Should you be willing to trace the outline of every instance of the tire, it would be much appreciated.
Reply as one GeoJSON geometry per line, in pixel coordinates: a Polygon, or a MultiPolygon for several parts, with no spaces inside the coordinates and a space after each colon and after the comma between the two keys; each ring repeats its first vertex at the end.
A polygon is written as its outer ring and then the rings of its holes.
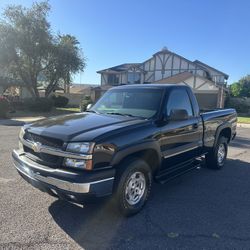
{"type": "Polygon", "coordinates": [[[211,152],[209,152],[206,156],[206,164],[207,168],[218,170],[222,168],[224,165],[226,160],[228,149],[228,139],[222,136],[220,136],[217,142],[217,143],[211,152]]]}
{"type": "Polygon", "coordinates": [[[144,161],[140,159],[135,158],[125,161],[120,168],[120,169],[116,178],[115,190],[114,199],[115,204],[121,214],[127,217],[135,214],[139,212],[143,208],[147,201],[150,193],[152,182],[152,175],[151,170],[148,164],[144,161]]]}

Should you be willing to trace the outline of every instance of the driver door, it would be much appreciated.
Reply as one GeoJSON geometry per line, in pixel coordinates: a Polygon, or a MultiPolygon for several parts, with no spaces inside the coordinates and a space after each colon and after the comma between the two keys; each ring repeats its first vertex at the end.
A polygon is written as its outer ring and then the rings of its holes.
{"type": "Polygon", "coordinates": [[[184,87],[179,89],[173,89],[170,93],[165,105],[165,110],[164,112],[167,120],[166,124],[162,126],[161,131],[161,143],[160,141],[162,155],[164,159],[164,168],[172,168],[175,166],[190,160],[198,156],[202,145],[202,136],[203,130],[202,123],[199,117],[194,115],[194,111],[190,99],[188,92],[184,87]],[[178,119],[171,118],[171,113],[174,113],[176,111],[182,111],[187,114],[182,120],[180,116],[178,119]]]}

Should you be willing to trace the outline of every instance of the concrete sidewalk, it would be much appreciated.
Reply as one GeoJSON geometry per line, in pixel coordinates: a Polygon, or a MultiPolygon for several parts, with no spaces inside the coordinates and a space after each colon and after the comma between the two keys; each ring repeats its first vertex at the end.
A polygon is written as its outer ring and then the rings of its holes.
{"type": "Polygon", "coordinates": [[[248,128],[250,128],[250,124],[242,123],[237,123],[237,127],[248,128]]]}

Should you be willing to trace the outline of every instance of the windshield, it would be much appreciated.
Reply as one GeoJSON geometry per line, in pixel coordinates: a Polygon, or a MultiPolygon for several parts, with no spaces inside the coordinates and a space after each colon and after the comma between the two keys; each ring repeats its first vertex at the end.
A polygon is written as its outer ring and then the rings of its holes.
{"type": "Polygon", "coordinates": [[[114,89],[109,91],[104,94],[101,98],[90,110],[98,113],[105,114],[117,115],[132,116],[144,118],[151,118],[156,114],[159,109],[162,95],[162,90],[158,89],[152,89],[140,88],[136,89],[135,88],[131,89],[114,89]]]}

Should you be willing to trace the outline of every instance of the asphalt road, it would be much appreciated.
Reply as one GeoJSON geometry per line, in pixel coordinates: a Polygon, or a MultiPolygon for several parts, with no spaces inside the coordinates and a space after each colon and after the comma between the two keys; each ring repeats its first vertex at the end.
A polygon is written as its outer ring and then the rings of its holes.
{"type": "Polygon", "coordinates": [[[195,170],[186,175],[164,185],[155,184],[151,194],[151,198],[142,212],[131,218],[123,218],[114,212],[108,204],[98,205],[87,205],[85,208],[57,200],[37,190],[22,180],[13,167],[11,157],[11,150],[17,147],[17,137],[20,126],[0,126],[0,249],[133,249],[164,249],[168,248],[195,249],[250,249],[250,129],[244,128],[238,129],[238,138],[230,145],[229,158],[224,169],[220,171],[214,171],[203,168],[195,170]]]}

